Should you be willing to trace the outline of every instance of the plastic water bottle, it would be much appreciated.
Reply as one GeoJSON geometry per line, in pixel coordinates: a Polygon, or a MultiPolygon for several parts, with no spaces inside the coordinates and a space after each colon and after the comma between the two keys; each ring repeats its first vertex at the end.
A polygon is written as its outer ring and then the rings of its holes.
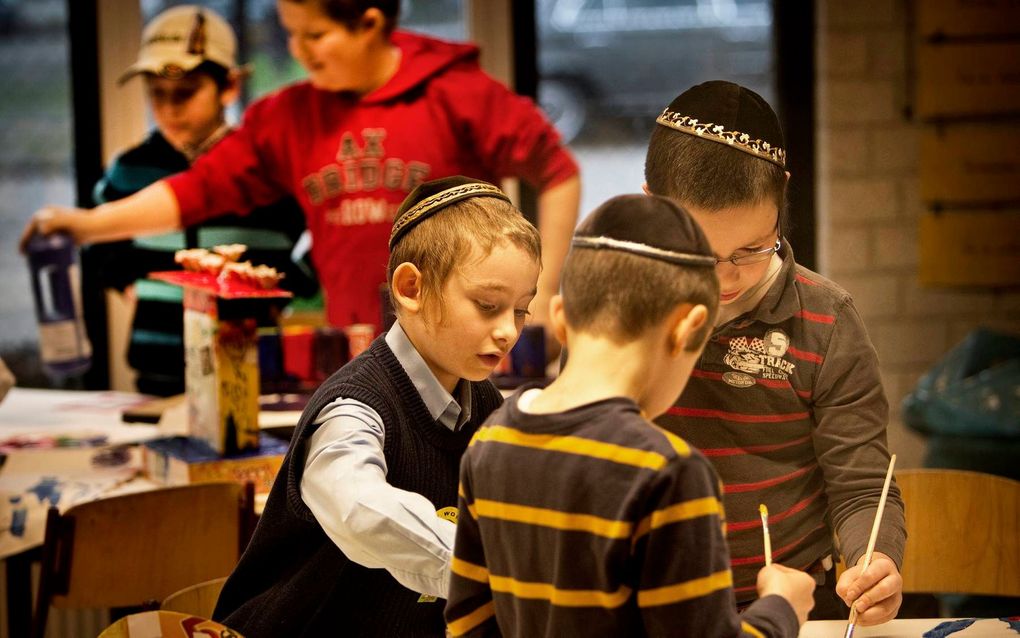
{"type": "Polygon", "coordinates": [[[32,281],[32,288],[39,331],[39,349],[44,369],[51,378],[60,379],[81,374],[88,370],[91,363],[92,350],[85,329],[82,311],[80,283],[80,272],[75,245],[70,236],[65,233],[54,233],[47,236],[36,234],[27,243],[26,250],[32,281]]]}

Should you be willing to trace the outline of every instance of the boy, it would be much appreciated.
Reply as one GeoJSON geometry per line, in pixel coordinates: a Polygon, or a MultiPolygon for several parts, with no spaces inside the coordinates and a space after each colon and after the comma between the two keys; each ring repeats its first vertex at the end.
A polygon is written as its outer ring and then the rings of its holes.
{"type": "Polygon", "coordinates": [[[398,319],[388,333],[321,385],[305,409],[252,541],[223,590],[214,616],[249,638],[268,636],[444,636],[441,598],[446,596],[455,528],[457,474],[460,457],[475,429],[503,399],[487,378],[517,340],[534,295],[541,264],[539,235],[496,186],[457,176],[425,183],[414,190],[399,210],[390,235],[389,288],[398,319]]]}
{"type": "Polygon", "coordinates": [[[645,168],[647,192],[671,198],[689,211],[704,231],[715,253],[720,284],[720,310],[707,346],[678,402],[657,422],[689,442],[712,461],[723,482],[737,603],[746,604],[755,597],[755,574],[764,562],[759,505],[768,506],[774,558],[788,565],[814,573],[819,584],[813,618],[847,618],[849,603],[856,602],[862,626],[893,619],[902,599],[899,571],[905,541],[903,504],[895,484],[891,487],[873,560],[866,574],[860,570],[889,461],[885,432],[887,412],[876,355],[849,295],[830,281],[796,264],[790,246],[782,239],[787,181],[783,136],[776,114],[759,95],[735,84],[715,80],[693,87],[676,98],[659,117],[650,141],[645,168]],[[836,583],[832,560],[834,550],[841,554],[849,568],[836,583]]]}
{"type": "Polygon", "coordinates": [[[761,569],[758,579],[760,599],[740,619],[734,608],[718,480],[706,459],[684,442],[648,421],[667,409],[682,389],[704,343],[719,301],[711,247],[687,213],[665,198],[634,195],[614,198],[595,211],[576,232],[563,272],[562,297],[554,297],[550,314],[557,335],[571,353],[560,376],[547,389],[523,389],[493,414],[474,437],[462,461],[458,524],[446,621],[453,636],[736,636],[795,636],[810,609],[813,581],[808,575],[776,565],[761,569]]]}
{"type": "Polygon", "coordinates": [[[381,324],[379,288],[386,281],[387,237],[394,212],[411,189],[426,180],[464,173],[494,183],[505,177],[520,177],[539,190],[538,225],[543,238],[544,265],[536,320],[544,318],[576,220],[580,191],[577,166],[551,125],[531,101],[515,94],[480,70],[477,47],[396,31],[399,0],[278,0],[277,9],[293,56],[308,72],[308,81],[293,84],[248,106],[243,124],[188,170],[115,204],[106,204],[87,216],[56,207],[40,210],[25,233],[66,229],[81,243],[102,241],[194,224],[226,211],[243,212],[288,194],[300,201],[312,239],[312,259],[323,285],[328,322],[340,328],[356,323],[381,324]]]}
{"type": "MultiPolygon", "coordinates": [[[[225,109],[238,98],[243,71],[236,64],[236,40],[229,24],[213,10],[192,5],[181,5],[156,15],[144,29],[138,60],[120,77],[122,83],[137,75],[143,76],[149,105],[156,127],[142,143],[118,155],[96,186],[94,197],[98,204],[125,198],[158,180],[186,169],[231,130],[225,119],[225,109]]],[[[313,295],[318,288],[313,276],[292,260],[291,253],[305,226],[295,200],[288,198],[244,216],[228,215],[179,232],[90,248],[100,264],[100,276],[104,285],[124,291],[131,286],[136,302],[127,357],[137,374],[136,385],[140,392],[164,396],[184,392],[184,370],[182,293],[180,287],[145,279],[149,272],[178,269],[174,261],[175,249],[242,242],[249,247],[243,258],[274,267],[285,275],[281,286],[303,296],[313,295]]]]}

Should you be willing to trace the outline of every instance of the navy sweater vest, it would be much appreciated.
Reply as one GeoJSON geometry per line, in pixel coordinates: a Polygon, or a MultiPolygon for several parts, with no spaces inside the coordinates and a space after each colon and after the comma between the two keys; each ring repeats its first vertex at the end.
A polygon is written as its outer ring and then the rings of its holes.
{"type": "Polygon", "coordinates": [[[327,536],[300,497],[300,485],[309,439],[317,427],[312,423],[323,408],[340,396],[364,402],[380,414],[385,428],[384,452],[389,484],[429,497],[436,509],[456,507],[460,458],[475,430],[502,401],[499,391],[487,381],[472,383],[472,418],[456,433],[433,419],[416,389],[383,338],[378,337],[370,349],[332,375],[313,396],[304,411],[253,538],[222,592],[213,617],[250,638],[313,636],[444,637],[443,601],[419,602],[420,594],[404,588],[383,569],[367,569],[349,560],[327,536]]]}

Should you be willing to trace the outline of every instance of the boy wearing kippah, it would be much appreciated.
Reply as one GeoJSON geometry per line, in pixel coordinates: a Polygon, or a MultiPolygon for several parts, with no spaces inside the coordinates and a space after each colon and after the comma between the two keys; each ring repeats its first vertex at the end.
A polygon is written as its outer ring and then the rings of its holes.
{"type": "Polygon", "coordinates": [[[251,543],[222,591],[214,616],[249,638],[339,635],[394,637],[444,637],[443,607],[455,532],[459,458],[479,424],[501,403],[502,397],[487,378],[516,342],[527,316],[541,268],[539,235],[497,187],[474,180],[455,177],[427,182],[414,190],[402,205],[392,225],[388,271],[396,323],[365,352],[339,370],[319,388],[306,407],[251,543]]]}
{"type": "Polygon", "coordinates": [[[662,113],[650,141],[645,167],[646,191],[671,198],[690,211],[705,232],[714,253],[720,285],[720,309],[707,344],[684,393],[657,423],[691,443],[712,461],[723,482],[737,603],[748,604],[756,597],[756,573],[765,562],[759,506],[764,503],[771,514],[769,526],[775,560],[813,573],[820,585],[812,618],[845,619],[855,600],[862,626],[885,622],[895,616],[902,599],[899,571],[905,540],[903,505],[896,483],[891,486],[873,559],[865,574],[859,565],[866,550],[890,457],[886,441],[887,407],[875,352],[849,294],[834,283],[796,264],[792,249],[784,238],[787,181],[783,136],[776,114],[759,95],[734,83],[715,81],[695,86],[677,97],[662,113]],[[836,582],[832,556],[838,551],[849,568],[836,582]]]}
{"type": "Polygon", "coordinates": [[[757,602],[740,617],[735,611],[719,482],[709,463],[696,449],[648,421],[668,409],[682,389],[709,333],[720,297],[711,248],[691,216],[666,198],[632,195],[614,198],[595,211],[575,233],[562,275],[562,295],[553,298],[550,315],[558,338],[571,353],[560,376],[545,389],[523,388],[494,413],[475,435],[462,460],[458,526],[446,620],[453,636],[722,636],[796,636],[812,604],[813,581],[808,575],[775,564],[759,571],[757,602]]]}

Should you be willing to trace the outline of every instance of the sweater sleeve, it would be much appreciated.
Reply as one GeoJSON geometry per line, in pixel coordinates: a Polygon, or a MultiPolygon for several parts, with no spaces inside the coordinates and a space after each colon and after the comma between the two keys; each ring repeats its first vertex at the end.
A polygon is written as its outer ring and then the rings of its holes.
{"type": "Polygon", "coordinates": [[[640,574],[638,578],[637,600],[647,636],[674,636],[681,627],[692,635],[707,636],[767,636],[774,638],[798,635],[799,626],[792,608],[784,599],[769,596],[757,605],[753,614],[742,620],[736,611],[729,554],[723,531],[724,518],[719,481],[706,460],[696,453],[662,470],[651,489],[645,516],[635,530],[635,555],[640,574]]]}
{"type": "Polygon", "coordinates": [[[492,592],[489,586],[487,568],[477,519],[473,513],[473,499],[470,486],[470,462],[466,453],[461,466],[461,479],[459,489],[457,529],[451,568],[451,581],[445,613],[448,632],[453,636],[468,636],[473,638],[496,637],[501,635],[494,613],[492,592]]]}
{"type": "Polygon", "coordinates": [[[282,151],[278,151],[280,129],[293,123],[283,122],[278,108],[272,110],[266,100],[252,104],[245,114],[243,123],[195,161],[189,170],[170,177],[166,180],[177,199],[180,209],[182,226],[189,226],[226,213],[246,214],[256,207],[270,205],[288,194],[280,168],[282,151]]]}
{"type": "MultiPolygon", "coordinates": [[[[851,298],[847,297],[836,316],[833,332],[815,383],[813,412],[816,424],[813,439],[816,455],[824,474],[830,515],[843,557],[848,566],[855,565],[866,549],[890,457],[886,437],[888,405],[883,391],[877,356],[851,298]]],[[[899,490],[894,481],[890,488],[876,549],[890,556],[898,567],[902,562],[905,540],[904,508],[899,490]]]]}
{"type": "Polygon", "coordinates": [[[541,192],[578,174],[578,167],[572,155],[562,144],[558,133],[534,102],[529,98],[516,94],[483,72],[475,70],[451,72],[448,78],[446,101],[459,130],[472,142],[479,159],[494,174],[501,178],[519,177],[541,192]]]}

